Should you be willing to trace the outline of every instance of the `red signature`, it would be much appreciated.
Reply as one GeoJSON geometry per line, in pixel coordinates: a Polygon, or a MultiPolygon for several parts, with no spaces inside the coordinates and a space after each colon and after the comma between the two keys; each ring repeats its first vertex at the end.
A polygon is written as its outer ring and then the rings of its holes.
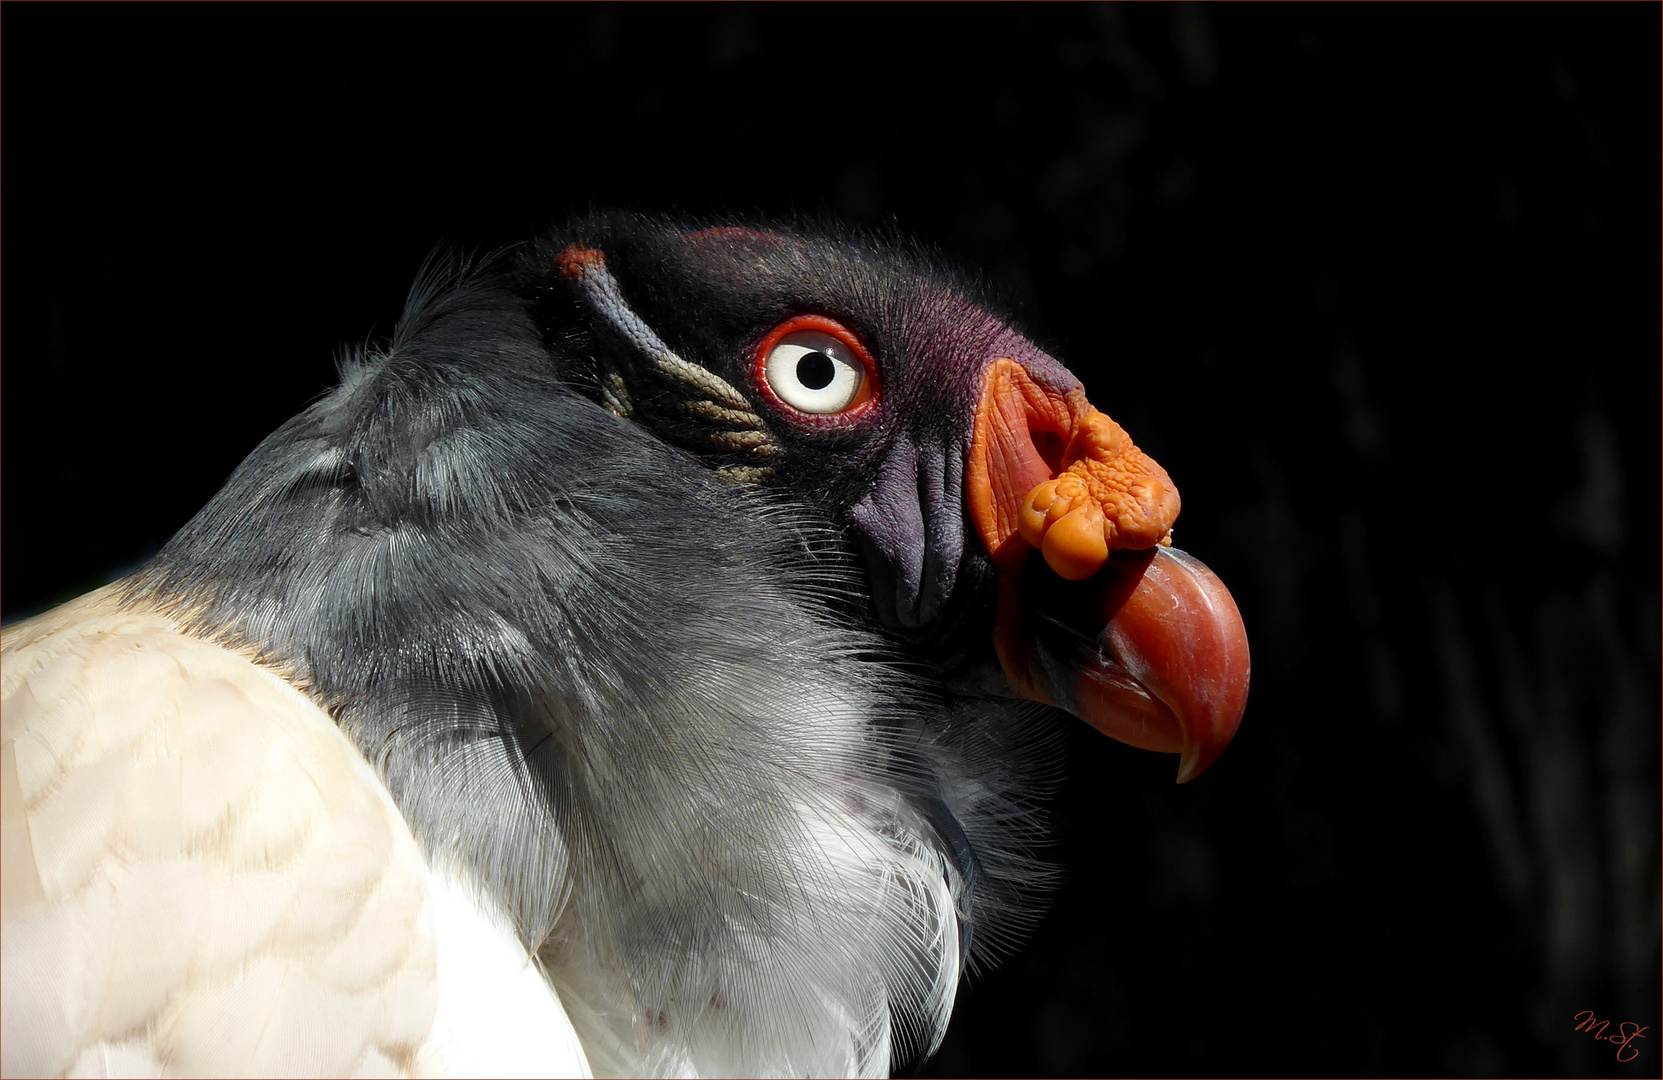
{"type": "Polygon", "coordinates": [[[1629,1045],[1634,1040],[1642,1038],[1650,1026],[1643,1027],[1629,1022],[1620,1023],[1614,1033],[1606,1034],[1606,1028],[1610,1022],[1605,1020],[1597,1020],[1592,1010],[1585,1010],[1576,1014],[1574,1019],[1578,1020],[1575,1030],[1585,1030],[1597,1040],[1603,1040],[1617,1044],[1616,1056],[1619,1061],[1630,1061],[1638,1056],[1638,1049],[1629,1045]]]}

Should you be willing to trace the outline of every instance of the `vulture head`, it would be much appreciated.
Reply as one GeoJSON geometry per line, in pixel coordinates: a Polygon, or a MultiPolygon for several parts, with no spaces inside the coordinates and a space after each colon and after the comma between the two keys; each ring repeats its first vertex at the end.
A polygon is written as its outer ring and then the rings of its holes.
{"type": "Polygon", "coordinates": [[[972,290],[915,253],[868,242],[734,227],[688,228],[631,219],[593,219],[538,251],[553,279],[545,317],[567,353],[585,358],[589,394],[619,418],[634,419],[726,476],[785,489],[815,506],[859,547],[871,615],[948,688],[974,694],[1023,697],[1066,708],[1118,740],[1146,749],[1181,754],[1180,782],[1201,774],[1229,742],[1243,710],[1248,674],[1245,633],[1228,592],[1202,563],[1170,546],[1180,501],[1172,480],[1114,421],[1088,403],[1080,379],[972,297],[972,290]],[[1035,575],[1024,575],[1031,552],[1043,558],[1035,575]]]}
{"type": "Polygon", "coordinates": [[[381,776],[428,860],[504,913],[566,1007],[597,1073],[877,1075],[927,1056],[940,1041],[964,969],[1009,948],[1033,916],[1046,873],[1033,858],[1050,707],[1061,708],[1131,746],[1178,755],[1180,781],[1206,770],[1235,732],[1249,684],[1246,637],[1230,595],[1201,562],[1169,545],[1180,502],[1172,479],[1089,401],[1079,380],[923,254],[867,237],[596,213],[482,265],[444,264],[425,272],[389,345],[352,356],[337,388],[261,443],[204,510],[123,588],[129,604],[166,608],[198,634],[257,657],[321,703],[381,776]]]}

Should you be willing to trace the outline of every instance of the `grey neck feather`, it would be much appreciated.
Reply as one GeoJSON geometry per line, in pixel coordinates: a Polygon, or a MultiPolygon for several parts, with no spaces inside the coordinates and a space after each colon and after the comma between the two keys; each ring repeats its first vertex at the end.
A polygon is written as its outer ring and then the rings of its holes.
{"type": "Polygon", "coordinates": [[[311,690],[377,768],[432,860],[461,867],[506,909],[565,994],[599,1072],[878,1073],[933,1049],[945,1028],[972,924],[982,951],[1020,927],[1041,874],[1024,852],[1039,827],[1025,792],[1035,751],[1029,714],[1014,706],[950,701],[878,636],[843,614],[864,576],[823,520],[786,496],[719,479],[687,455],[570,391],[516,293],[492,278],[460,272],[417,293],[389,350],[354,360],[336,390],[262,442],[203,511],[128,586],[133,597],[174,607],[207,636],[253,648],[311,690]]]}

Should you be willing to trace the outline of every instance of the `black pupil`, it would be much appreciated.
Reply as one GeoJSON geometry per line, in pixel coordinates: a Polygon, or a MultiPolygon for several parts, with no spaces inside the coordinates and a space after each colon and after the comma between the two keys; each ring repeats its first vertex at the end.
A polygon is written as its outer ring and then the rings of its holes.
{"type": "Polygon", "coordinates": [[[824,352],[809,352],[799,359],[796,373],[800,383],[806,388],[812,390],[820,390],[831,384],[836,372],[835,363],[824,352]]]}

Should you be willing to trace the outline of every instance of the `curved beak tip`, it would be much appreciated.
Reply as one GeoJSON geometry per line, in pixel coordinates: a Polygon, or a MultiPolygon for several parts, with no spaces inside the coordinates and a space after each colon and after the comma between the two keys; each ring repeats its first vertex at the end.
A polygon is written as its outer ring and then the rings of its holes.
{"type": "MultiPolygon", "coordinates": [[[[1232,739],[1239,724],[1241,712],[1237,711],[1233,722],[1216,726],[1204,736],[1187,740],[1181,755],[1176,782],[1182,784],[1197,778],[1217,760],[1232,739]]],[[[1245,704],[1245,694],[1243,694],[1243,707],[1245,704]]]]}
{"type": "MultiPolygon", "coordinates": [[[[1169,547],[1117,556],[1091,584],[1093,611],[1061,637],[1041,628],[1047,620],[1029,621],[1023,645],[1005,650],[1007,673],[1017,666],[1031,674],[1026,683],[1039,688],[1038,696],[1066,708],[1109,737],[1141,749],[1180,755],[1178,783],[1194,780],[1218,759],[1235,735],[1245,710],[1251,669],[1246,631],[1232,596],[1210,569],[1184,552],[1169,547]],[[1095,635],[1095,647],[1082,653],[1068,644],[1095,635]]],[[[1032,597],[1043,613],[1053,598],[1040,591],[1032,597]]]]}
{"type": "Polygon", "coordinates": [[[1177,782],[1184,783],[1196,778],[1214,763],[1233,739],[1244,715],[1251,679],[1251,659],[1244,622],[1230,592],[1207,566],[1185,552],[1163,548],[1126,604],[1111,620],[1117,642],[1126,653],[1121,661],[1138,670],[1141,681],[1173,711],[1184,736],[1177,782]]]}
{"type": "Polygon", "coordinates": [[[983,381],[966,476],[967,505],[976,531],[1001,575],[994,644],[1011,689],[1019,695],[1063,707],[1117,740],[1148,750],[1180,754],[1178,783],[1195,779],[1214,762],[1233,738],[1245,708],[1251,666],[1246,635],[1235,601],[1211,569],[1185,552],[1164,546],[1181,504],[1172,480],[1110,418],[1090,406],[1079,387],[1065,392],[1035,378],[1019,363],[1006,356],[990,362],[983,381]],[[1043,555],[1051,582],[1079,583],[1074,589],[1050,590],[1022,570],[1033,550],[1043,555]],[[1025,611],[1031,582],[1034,620],[1025,611]]]}
{"type": "Polygon", "coordinates": [[[1185,783],[1198,777],[1216,761],[1235,736],[1245,710],[1250,673],[1250,669],[1245,660],[1246,641],[1244,636],[1241,642],[1244,663],[1230,673],[1230,685],[1213,687],[1222,692],[1218,701],[1200,715],[1181,719],[1180,724],[1185,728],[1185,745],[1181,755],[1177,783],[1185,783]]]}

